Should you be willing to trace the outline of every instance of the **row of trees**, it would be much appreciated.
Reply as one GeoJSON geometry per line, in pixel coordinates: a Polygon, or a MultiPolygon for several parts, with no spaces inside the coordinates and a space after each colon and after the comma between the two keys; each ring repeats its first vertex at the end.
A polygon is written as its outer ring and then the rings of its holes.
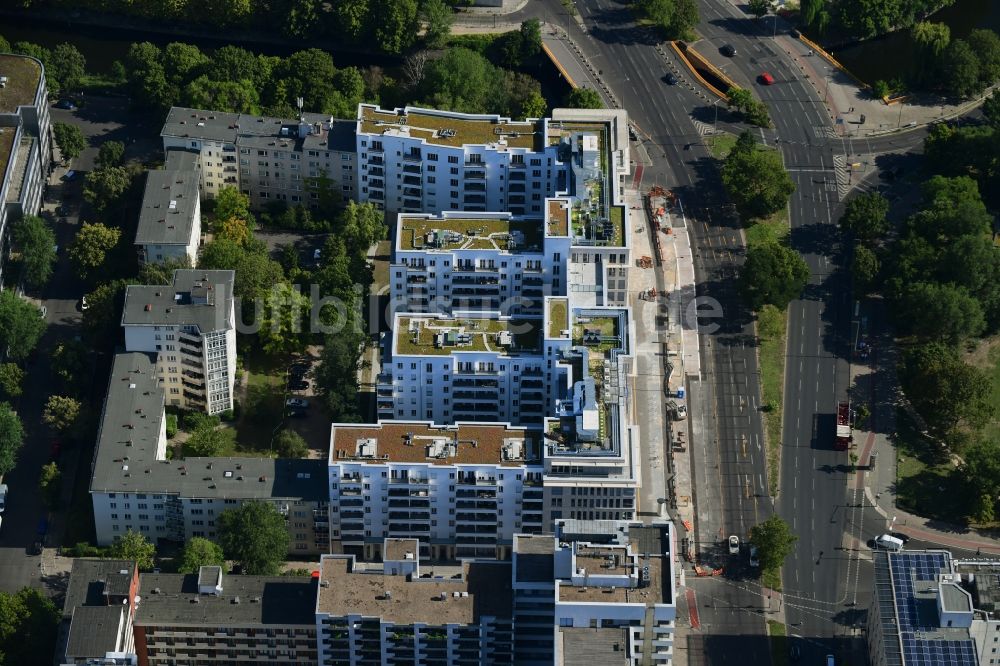
{"type": "Polygon", "coordinates": [[[50,93],[57,94],[63,91],[78,90],[86,74],[86,60],[80,51],[73,45],[69,43],[60,44],[51,49],[46,48],[39,45],[23,41],[11,43],[0,35],[0,53],[12,52],[25,54],[36,58],[42,62],[45,68],[45,75],[47,88],[50,93]]]}
{"type": "Polygon", "coordinates": [[[423,40],[431,41],[450,25],[453,15],[453,4],[468,4],[446,0],[340,0],[333,4],[320,0],[171,0],[167,2],[134,2],[118,0],[22,0],[22,5],[40,7],[47,6],[76,11],[84,10],[130,16],[171,24],[184,23],[228,29],[253,29],[272,34],[277,30],[285,37],[300,40],[335,40],[338,44],[399,54],[417,42],[424,28],[423,40]]]}
{"type": "Polygon", "coordinates": [[[938,9],[953,4],[953,0],[802,0],[800,7],[802,23],[821,35],[831,29],[837,29],[856,39],[867,39],[899,29],[910,27],[938,9]]]}
{"type": "Polygon", "coordinates": [[[700,20],[696,0],[636,0],[634,5],[640,15],[663,31],[665,37],[669,39],[691,39],[693,35],[693,30],[700,20]]]}
{"type": "Polygon", "coordinates": [[[912,35],[917,51],[917,65],[913,74],[914,83],[920,87],[938,89],[955,98],[974,97],[1000,80],[1000,36],[990,29],[975,29],[964,39],[951,39],[949,27],[942,23],[919,22],[912,28],[912,35]]]}

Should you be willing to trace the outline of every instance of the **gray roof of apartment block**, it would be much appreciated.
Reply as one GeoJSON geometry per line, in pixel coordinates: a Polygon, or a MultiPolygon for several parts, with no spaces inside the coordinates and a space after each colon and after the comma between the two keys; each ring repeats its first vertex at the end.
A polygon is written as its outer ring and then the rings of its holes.
{"type": "Polygon", "coordinates": [[[178,269],[174,272],[172,285],[131,285],[127,287],[122,319],[122,326],[186,326],[196,326],[202,333],[228,328],[233,303],[232,296],[235,271],[227,270],[178,269]]]}
{"type": "Polygon", "coordinates": [[[147,179],[139,216],[138,226],[135,241],[136,245],[158,244],[167,245],[189,245],[194,228],[194,217],[199,195],[199,174],[193,170],[156,170],[147,172],[147,179]]]}
{"type": "Polygon", "coordinates": [[[172,107],[161,131],[161,136],[217,141],[260,148],[275,147],[285,143],[289,149],[298,150],[307,149],[354,152],[356,146],[354,135],[356,120],[337,119],[327,115],[304,112],[301,119],[287,119],[247,114],[236,114],[178,107],[172,107]],[[313,127],[311,133],[300,139],[298,128],[301,121],[313,127]]]}

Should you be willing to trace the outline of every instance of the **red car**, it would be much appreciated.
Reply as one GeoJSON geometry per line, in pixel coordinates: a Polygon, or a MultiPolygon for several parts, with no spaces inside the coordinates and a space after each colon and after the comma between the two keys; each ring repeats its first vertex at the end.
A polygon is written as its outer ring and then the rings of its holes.
{"type": "Polygon", "coordinates": [[[59,440],[53,439],[51,443],[50,452],[50,456],[52,460],[56,460],[59,456],[61,451],[61,444],[59,440]]]}
{"type": "Polygon", "coordinates": [[[763,85],[774,85],[775,81],[774,77],[768,72],[763,72],[759,78],[763,85]]]}

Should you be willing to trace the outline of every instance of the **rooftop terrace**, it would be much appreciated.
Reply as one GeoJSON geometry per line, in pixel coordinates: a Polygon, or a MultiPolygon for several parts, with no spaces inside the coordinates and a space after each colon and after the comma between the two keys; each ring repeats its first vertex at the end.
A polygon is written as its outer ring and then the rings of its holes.
{"type": "Polygon", "coordinates": [[[547,203],[546,232],[549,236],[559,236],[564,237],[569,235],[570,206],[568,200],[564,199],[550,199],[547,203]]]}
{"type": "Polygon", "coordinates": [[[478,116],[466,114],[455,114],[411,107],[395,110],[385,110],[370,106],[361,106],[360,131],[369,134],[379,135],[391,130],[408,133],[411,137],[422,139],[431,144],[458,147],[465,145],[477,145],[494,144],[503,139],[508,147],[534,149],[542,142],[535,140],[541,136],[541,125],[537,122],[518,122],[496,116],[478,116]]]}
{"type": "MultiPolygon", "coordinates": [[[[15,127],[4,127],[0,129],[0,181],[1,183],[7,171],[9,165],[13,160],[16,147],[14,143],[16,131],[15,127]]],[[[0,205],[5,204],[1,200],[0,205]]]]}
{"type": "Polygon", "coordinates": [[[413,317],[397,316],[396,327],[395,353],[399,355],[447,355],[457,352],[491,352],[503,355],[522,353],[537,354],[541,349],[541,319],[439,319],[431,317],[413,317]]]}
{"type": "Polygon", "coordinates": [[[538,459],[538,434],[500,424],[464,424],[449,426],[435,426],[429,423],[393,421],[376,425],[334,425],[331,434],[330,463],[355,461],[382,464],[389,462],[424,463],[438,465],[461,464],[497,464],[516,466],[538,459]]]}
{"type": "Polygon", "coordinates": [[[522,220],[501,216],[486,218],[422,217],[424,216],[408,217],[401,216],[399,220],[398,246],[400,250],[440,250],[445,251],[466,249],[514,251],[541,250],[542,239],[541,226],[537,220],[522,220]]]}
{"type": "Polygon", "coordinates": [[[549,327],[548,334],[548,338],[560,338],[562,335],[562,331],[570,330],[569,322],[568,303],[568,298],[550,298],[548,304],[549,327]]]}
{"type": "Polygon", "coordinates": [[[18,55],[4,54],[0,56],[0,76],[6,77],[6,86],[0,89],[0,114],[16,113],[18,106],[30,105],[34,103],[41,79],[42,69],[38,62],[32,58],[18,55]]]}

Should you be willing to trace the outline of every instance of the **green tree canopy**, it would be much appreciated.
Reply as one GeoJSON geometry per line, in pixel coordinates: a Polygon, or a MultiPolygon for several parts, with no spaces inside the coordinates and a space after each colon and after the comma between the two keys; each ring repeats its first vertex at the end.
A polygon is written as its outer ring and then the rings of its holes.
{"type": "Polygon", "coordinates": [[[637,0],[635,5],[640,14],[662,29],[667,39],[686,39],[699,20],[697,6],[694,0],[637,0]]]}
{"type": "Polygon", "coordinates": [[[418,8],[416,0],[367,0],[370,13],[370,23],[374,28],[374,34],[375,42],[379,48],[388,53],[398,54],[404,52],[413,42],[417,34],[418,16],[418,8]]]}
{"type": "Polygon", "coordinates": [[[46,221],[39,217],[28,214],[15,224],[13,230],[13,239],[20,253],[24,272],[24,278],[28,287],[35,289],[39,289],[45,285],[51,277],[55,263],[57,259],[55,246],[56,242],[55,234],[46,221]]]}
{"type": "Polygon", "coordinates": [[[13,665],[38,663],[40,655],[49,655],[57,641],[60,614],[53,602],[46,596],[42,589],[33,587],[25,587],[15,593],[0,592],[0,651],[5,665],[13,665]]]}
{"type": "Polygon", "coordinates": [[[571,89],[564,99],[564,106],[571,108],[596,109],[604,108],[603,100],[600,94],[595,90],[585,86],[571,89]]]}
{"type": "Polygon", "coordinates": [[[1000,443],[995,439],[985,439],[963,451],[964,467],[959,471],[971,495],[970,510],[970,517],[981,522],[992,522],[995,518],[1000,490],[1000,443]]]}
{"type": "Polygon", "coordinates": [[[453,8],[443,0],[423,0],[420,6],[420,18],[423,22],[425,30],[424,39],[429,47],[436,48],[443,46],[450,32],[454,17],[453,8]]]}
{"type": "Polygon", "coordinates": [[[222,548],[217,544],[207,539],[200,537],[193,537],[185,543],[178,568],[178,573],[197,573],[201,566],[219,566],[225,569],[225,560],[222,548]]]}
{"type": "Polygon", "coordinates": [[[469,113],[482,113],[496,105],[501,96],[502,82],[502,73],[483,56],[469,49],[460,47],[450,49],[440,58],[426,63],[421,89],[427,104],[439,108],[469,113]]]}
{"type": "Polygon", "coordinates": [[[240,507],[223,511],[218,518],[218,527],[219,541],[227,557],[240,565],[245,574],[254,575],[274,575],[278,573],[281,564],[287,556],[289,538],[284,517],[272,504],[258,501],[245,501],[240,507]]]}
{"type": "Polygon", "coordinates": [[[1000,90],[994,90],[986,99],[983,104],[982,109],[983,114],[986,119],[994,129],[1000,128],[1000,90]]]}
{"type": "Polygon", "coordinates": [[[979,428],[995,413],[990,401],[992,389],[990,379],[983,371],[963,362],[954,348],[947,343],[933,342],[906,349],[900,369],[900,379],[904,390],[912,403],[934,432],[947,437],[963,422],[979,428]]]}
{"type": "Polygon", "coordinates": [[[756,147],[752,150],[741,150],[733,149],[726,158],[722,170],[722,181],[727,192],[742,217],[746,219],[765,217],[776,212],[786,206],[795,186],[782,164],[780,155],[777,151],[756,147]]]}
{"type": "Polygon", "coordinates": [[[59,148],[64,160],[72,160],[79,156],[87,146],[87,140],[78,126],[57,122],[52,125],[54,138],[59,148]]]}
{"type": "Polygon", "coordinates": [[[214,202],[213,216],[218,221],[224,221],[233,218],[246,222],[252,231],[256,220],[250,211],[249,197],[235,187],[228,186],[220,188],[214,202]]]}
{"type": "Polygon", "coordinates": [[[940,66],[946,91],[953,96],[962,99],[977,95],[983,88],[979,60],[968,43],[960,38],[952,41],[942,54],[940,66]]]}
{"type": "Polygon", "coordinates": [[[995,31],[988,29],[976,29],[971,31],[966,40],[972,52],[976,55],[979,62],[980,83],[984,88],[994,85],[1000,78],[1000,38],[995,31]]]}
{"type": "Polygon", "coordinates": [[[748,10],[755,18],[759,19],[769,12],[770,6],[769,0],[748,0],[748,10]]]}
{"type": "Polygon", "coordinates": [[[273,355],[287,355],[303,351],[308,341],[308,323],[310,315],[310,298],[286,282],[279,282],[273,286],[263,301],[263,311],[258,334],[263,352],[273,355]]]}
{"type": "Polygon", "coordinates": [[[751,307],[756,311],[766,304],[770,304],[782,310],[794,299],[800,295],[809,278],[809,270],[804,260],[792,250],[780,244],[773,243],[750,247],[747,252],[747,258],[740,275],[743,290],[751,307]]]}
{"type": "Polygon", "coordinates": [[[82,53],[73,45],[69,43],[61,43],[54,48],[50,59],[46,64],[46,78],[49,89],[55,92],[62,91],[77,91],[86,72],[86,60],[82,53]]]}
{"type": "Polygon", "coordinates": [[[876,283],[880,269],[880,262],[875,252],[863,245],[858,244],[854,248],[854,254],[851,266],[851,273],[855,296],[860,297],[866,295],[872,291],[876,283]]]}
{"type": "Polygon", "coordinates": [[[184,443],[185,451],[195,456],[213,457],[230,453],[235,449],[236,433],[232,428],[221,426],[219,418],[199,414],[202,418],[194,420],[194,426],[191,430],[189,439],[184,443]]]}
{"type": "Polygon", "coordinates": [[[117,536],[109,549],[109,557],[116,559],[135,560],[140,570],[149,570],[153,568],[156,551],[155,545],[139,532],[128,529],[124,535],[117,536]]]}
{"type": "Polygon", "coordinates": [[[62,488],[62,474],[55,462],[51,462],[41,467],[39,478],[39,489],[45,505],[51,510],[55,510],[59,508],[62,488]]]}
{"type": "Polygon", "coordinates": [[[23,443],[24,432],[21,420],[8,403],[0,403],[0,476],[7,474],[15,467],[18,453],[23,443]]]}
{"type": "Polygon", "coordinates": [[[86,295],[88,309],[83,312],[82,323],[83,339],[88,344],[96,347],[106,345],[108,341],[119,340],[121,333],[121,316],[124,303],[126,284],[124,280],[117,280],[100,284],[86,295]]]}
{"type": "Polygon", "coordinates": [[[85,178],[84,197],[99,211],[103,211],[115,203],[122,196],[132,183],[133,174],[129,169],[123,166],[113,166],[96,169],[88,173],[85,178]]]}
{"type": "Polygon", "coordinates": [[[8,357],[16,361],[23,360],[35,349],[45,329],[46,325],[39,308],[18,296],[11,290],[2,290],[0,294],[0,347],[7,350],[8,357]]]}
{"type": "Polygon", "coordinates": [[[66,340],[58,343],[50,355],[50,368],[59,386],[73,395],[78,397],[83,387],[90,385],[90,366],[91,350],[80,341],[74,340],[66,340]]]}
{"type": "Polygon", "coordinates": [[[300,434],[291,429],[282,429],[275,438],[274,448],[280,458],[304,458],[308,456],[309,450],[308,446],[300,434]]]}
{"type": "Polygon", "coordinates": [[[880,192],[872,192],[858,195],[849,201],[840,220],[840,225],[843,230],[853,235],[856,239],[867,242],[879,239],[888,231],[889,225],[888,220],[889,202],[880,192]]]}
{"type": "Polygon", "coordinates": [[[69,250],[69,257],[74,266],[79,277],[85,280],[89,279],[96,270],[104,266],[109,252],[116,246],[121,237],[121,229],[114,227],[109,227],[99,223],[91,224],[84,222],[69,250]]]}
{"type": "Polygon", "coordinates": [[[43,412],[43,421],[58,432],[65,434],[72,430],[77,424],[80,417],[81,403],[77,400],[68,396],[51,395],[48,400],[43,412]]]}
{"type": "Polygon", "coordinates": [[[4,398],[15,399],[23,393],[23,382],[25,378],[25,372],[16,363],[4,363],[0,365],[0,390],[4,398]]]}
{"type": "Polygon", "coordinates": [[[125,148],[123,142],[111,140],[103,143],[100,147],[96,163],[99,168],[105,168],[119,166],[123,163],[125,148]]]}
{"type": "Polygon", "coordinates": [[[763,571],[777,572],[781,569],[787,556],[791,553],[798,538],[792,531],[789,525],[778,514],[774,514],[763,522],[753,526],[750,535],[750,541],[757,549],[763,571]]]}
{"type": "Polygon", "coordinates": [[[195,78],[208,69],[212,61],[209,57],[202,53],[197,45],[175,42],[169,44],[164,48],[162,62],[165,73],[173,85],[179,86],[184,82],[195,78]]]}

